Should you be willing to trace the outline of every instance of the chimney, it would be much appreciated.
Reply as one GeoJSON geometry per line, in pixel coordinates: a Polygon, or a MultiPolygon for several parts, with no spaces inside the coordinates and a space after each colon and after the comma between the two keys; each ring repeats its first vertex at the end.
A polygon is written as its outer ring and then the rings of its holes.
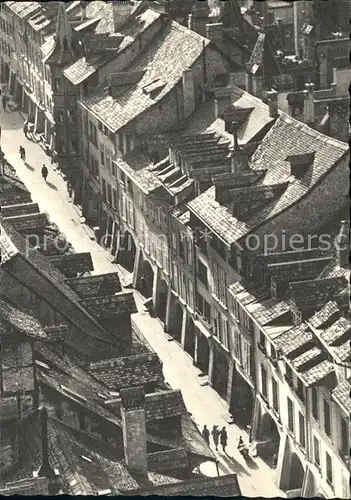
{"type": "Polygon", "coordinates": [[[262,96],[263,88],[263,80],[262,76],[257,75],[253,75],[252,78],[252,91],[253,95],[259,98],[263,97],[262,96]]]}
{"type": "Polygon", "coordinates": [[[136,387],[120,390],[121,402],[121,413],[125,461],[127,466],[130,471],[143,476],[148,476],[147,459],[146,429],[145,394],[143,387],[136,387]]]}
{"type": "Polygon", "coordinates": [[[48,438],[48,412],[46,407],[42,407],[40,410],[41,435],[42,447],[42,464],[40,468],[38,473],[39,477],[47,477],[48,479],[52,479],[55,477],[55,473],[50,465],[49,461],[48,438]]]}
{"type": "Polygon", "coordinates": [[[346,268],[349,266],[350,250],[350,223],[346,220],[342,220],[340,230],[336,240],[336,246],[337,260],[338,266],[346,268]]]}
{"type": "Polygon", "coordinates": [[[301,178],[305,174],[309,167],[313,165],[315,157],[315,151],[303,154],[288,155],[284,161],[289,161],[291,169],[291,174],[296,178],[301,178]]]}
{"type": "Polygon", "coordinates": [[[118,32],[118,31],[121,26],[129,17],[131,13],[133,6],[132,2],[128,0],[120,0],[112,2],[112,11],[113,21],[114,33],[118,32]]]}
{"type": "Polygon", "coordinates": [[[233,101],[233,91],[232,87],[222,87],[224,88],[219,88],[214,90],[215,98],[215,119],[221,118],[223,114],[226,109],[232,105],[233,101]]]}
{"type": "Polygon", "coordinates": [[[231,132],[233,136],[233,147],[235,152],[239,150],[238,136],[238,132],[239,124],[237,121],[232,121],[231,126],[231,132]]]}
{"type": "Polygon", "coordinates": [[[87,16],[86,12],[86,8],[87,6],[85,1],[81,1],[80,3],[81,9],[81,19],[82,21],[86,20],[87,16]]]}
{"type": "Polygon", "coordinates": [[[314,84],[312,83],[308,83],[304,85],[306,90],[304,91],[305,95],[304,104],[304,122],[309,125],[313,125],[315,121],[315,114],[314,110],[315,106],[314,99],[314,84]]]}
{"type": "Polygon", "coordinates": [[[278,116],[278,104],[277,100],[278,96],[278,92],[277,91],[272,89],[272,90],[267,92],[267,96],[269,105],[269,116],[273,118],[277,118],[278,116]]]}
{"type": "Polygon", "coordinates": [[[188,117],[194,112],[195,108],[195,89],[193,75],[191,69],[183,72],[183,76],[182,80],[183,86],[183,100],[184,118],[188,117]]]}
{"type": "Polygon", "coordinates": [[[223,23],[212,23],[210,24],[206,24],[206,38],[210,39],[213,43],[214,42],[221,39],[222,37],[223,27],[223,23]]]}

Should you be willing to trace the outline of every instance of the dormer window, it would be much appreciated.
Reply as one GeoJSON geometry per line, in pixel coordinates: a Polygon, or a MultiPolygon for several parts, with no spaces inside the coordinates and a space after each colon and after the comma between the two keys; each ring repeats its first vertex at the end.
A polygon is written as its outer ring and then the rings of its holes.
{"type": "Polygon", "coordinates": [[[285,160],[289,162],[291,167],[291,174],[296,178],[301,178],[305,174],[307,170],[314,162],[315,156],[315,152],[311,152],[311,153],[292,155],[287,156],[285,160]]]}

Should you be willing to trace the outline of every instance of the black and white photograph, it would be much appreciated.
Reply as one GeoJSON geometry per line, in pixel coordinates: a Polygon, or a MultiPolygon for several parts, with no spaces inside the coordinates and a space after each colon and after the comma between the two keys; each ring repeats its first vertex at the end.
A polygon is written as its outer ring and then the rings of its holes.
{"type": "Polygon", "coordinates": [[[0,2],[0,496],[84,496],[237,497],[350,499],[351,329],[350,302],[350,106],[351,0],[197,0],[17,1],[0,2]]]}

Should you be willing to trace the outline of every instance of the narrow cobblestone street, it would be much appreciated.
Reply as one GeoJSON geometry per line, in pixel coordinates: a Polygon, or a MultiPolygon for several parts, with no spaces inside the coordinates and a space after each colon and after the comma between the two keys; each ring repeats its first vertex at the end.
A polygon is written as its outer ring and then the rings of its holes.
{"type": "MultiPolygon", "coordinates": [[[[159,321],[143,311],[143,298],[136,292],[135,294],[139,312],[133,316],[134,321],[152,347],[158,354],[163,363],[165,380],[175,389],[181,389],[187,408],[200,428],[205,424],[210,428],[215,424],[221,427],[226,426],[228,434],[228,445],[227,454],[217,452],[221,474],[237,472],[243,495],[252,497],[259,496],[268,497],[285,496],[274,484],[274,472],[258,457],[247,464],[236,449],[238,438],[242,434],[247,443],[247,437],[235,424],[229,425],[224,418],[226,411],[224,403],[210,386],[200,386],[198,376],[199,372],[193,365],[191,359],[176,342],[168,340],[159,321]]],[[[31,193],[33,201],[39,204],[41,211],[47,212],[52,222],[56,223],[77,252],[91,252],[96,274],[118,271],[117,266],[109,260],[109,254],[91,238],[80,217],[69,199],[66,185],[59,173],[51,168],[50,160],[38,144],[25,139],[22,131],[23,123],[21,115],[17,112],[6,112],[2,110],[0,115],[2,132],[1,145],[7,159],[31,193]],[[25,146],[27,157],[27,166],[20,160],[18,152],[20,145],[25,146]],[[48,166],[49,172],[47,184],[41,177],[41,168],[44,163],[48,166]]],[[[213,470],[209,470],[208,474],[215,475],[216,471],[213,465],[213,470]]]]}

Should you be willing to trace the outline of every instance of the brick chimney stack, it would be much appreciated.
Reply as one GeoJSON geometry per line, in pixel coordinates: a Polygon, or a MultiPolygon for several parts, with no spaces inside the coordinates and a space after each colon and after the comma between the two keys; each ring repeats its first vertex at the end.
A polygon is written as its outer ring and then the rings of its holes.
{"type": "Polygon", "coordinates": [[[349,266],[350,250],[350,223],[346,220],[342,220],[340,230],[337,239],[337,243],[336,247],[337,253],[337,262],[339,266],[346,268],[349,266]]]}
{"type": "Polygon", "coordinates": [[[121,409],[122,425],[125,461],[128,468],[131,472],[147,477],[148,473],[147,460],[146,429],[145,394],[143,387],[135,387],[120,390],[121,402],[122,402],[121,409]]]}
{"type": "Polygon", "coordinates": [[[183,100],[184,118],[188,117],[194,112],[195,108],[195,90],[193,74],[191,69],[184,71],[182,80],[183,86],[183,100]]]}
{"type": "Polygon", "coordinates": [[[273,118],[277,118],[278,116],[278,93],[277,91],[272,89],[273,90],[268,91],[267,94],[268,101],[269,105],[269,116],[273,118]]]}
{"type": "Polygon", "coordinates": [[[229,87],[218,88],[214,90],[215,98],[215,120],[223,116],[224,111],[232,105],[233,101],[233,91],[232,87],[228,86],[229,87]]]}

